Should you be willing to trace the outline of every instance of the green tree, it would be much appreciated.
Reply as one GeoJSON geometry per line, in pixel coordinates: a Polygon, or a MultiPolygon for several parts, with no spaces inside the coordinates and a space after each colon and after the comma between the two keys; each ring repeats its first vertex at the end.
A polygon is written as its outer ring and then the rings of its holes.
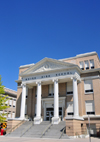
{"type": "Polygon", "coordinates": [[[2,113],[2,111],[10,107],[6,105],[6,101],[8,100],[7,97],[7,95],[2,95],[5,94],[4,90],[4,86],[2,85],[1,76],[0,74],[0,123],[2,123],[6,121],[5,115],[6,117],[7,113],[2,113]]]}

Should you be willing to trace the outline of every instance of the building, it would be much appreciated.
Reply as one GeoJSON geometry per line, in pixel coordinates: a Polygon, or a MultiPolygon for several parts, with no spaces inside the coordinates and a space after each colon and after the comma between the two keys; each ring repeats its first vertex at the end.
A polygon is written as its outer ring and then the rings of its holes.
{"type": "Polygon", "coordinates": [[[9,95],[6,97],[10,99],[7,101],[6,102],[6,106],[7,104],[8,106],[10,107],[5,110],[2,110],[1,113],[3,112],[9,114],[5,117],[8,118],[15,118],[16,104],[17,95],[17,91],[15,91],[11,89],[5,87],[4,90],[5,94],[4,94],[1,96],[9,95]]]}
{"type": "Polygon", "coordinates": [[[79,135],[81,135],[84,128],[85,130],[88,126],[88,116],[89,114],[90,118],[91,127],[95,128],[99,128],[100,126],[100,61],[97,53],[95,52],[89,52],[91,53],[80,54],[74,57],[57,60],[55,59],[45,58],[35,64],[31,64],[22,66],[19,67],[19,77],[16,81],[18,85],[17,93],[16,114],[16,118],[17,116],[21,120],[25,119],[25,117],[31,119],[32,121],[33,119],[35,124],[39,124],[43,121],[49,121],[51,120],[53,124],[57,124],[61,121],[66,121],[66,133],[69,135],[75,135],[76,131],[79,135]]]}

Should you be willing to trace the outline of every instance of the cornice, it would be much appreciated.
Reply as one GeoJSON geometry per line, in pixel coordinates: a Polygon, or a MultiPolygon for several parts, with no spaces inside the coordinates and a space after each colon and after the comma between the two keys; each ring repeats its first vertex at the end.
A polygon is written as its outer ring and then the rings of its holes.
{"type": "Polygon", "coordinates": [[[23,81],[21,80],[15,80],[16,83],[21,83],[23,81]]]}
{"type": "Polygon", "coordinates": [[[90,56],[97,55],[98,59],[99,59],[97,52],[94,51],[94,52],[85,53],[76,55],[75,57],[72,57],[61,59],[58,60],[63,61],[71,59],[77,59],[78,58],[90,56]]]}

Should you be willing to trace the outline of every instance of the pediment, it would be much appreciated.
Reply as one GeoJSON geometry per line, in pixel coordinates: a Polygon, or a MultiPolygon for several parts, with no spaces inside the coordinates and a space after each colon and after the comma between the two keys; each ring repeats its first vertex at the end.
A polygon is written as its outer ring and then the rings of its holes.
{"type": "Polygon", "coordinates": [[[74,66],[78,66],[77,65],[65,62],[56,60],[55,59],[45,58],[44,59],[40,61],[34,65],[32,66],[28,69],[22,73],[21,72],[20,76],[32,74],[36,73],[52,71],[52,70],[65,69],[66,67],[66,69],[74,66]]]}

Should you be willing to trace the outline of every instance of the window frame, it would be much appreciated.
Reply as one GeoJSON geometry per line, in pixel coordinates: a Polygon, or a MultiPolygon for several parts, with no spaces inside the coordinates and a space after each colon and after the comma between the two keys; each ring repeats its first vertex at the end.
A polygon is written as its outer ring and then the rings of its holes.
{"type": "Polygon", "coordinates": [[[85,66],[85,70],[91,69],[89,67],[89,61],[87,60],[84,61],[85,66]],[[88,63],[88,67],[86,67],[86,61],[88,63]]]}
{"type": "Polygon", "coordinates": [[[86,115],[95,115],[95,108],[94,100],[85,100],[85,109],[86,115]],[[91,112],[88,111],[87,113],[86,108],[86,102],[92,102],[93,104],[93,109],[94,111],[89,111],[91,112]]]}
{"type": "Polygon", "coordinates": [[[94,93],[93,88],[93,80],[91,79],[85,79],[84,82],[84,94],[93,94],[94,93]],[[86,93],[85,86],[85,81],[88,81],[86,80],[91,80],[92,82],[92,89],[91,90],[93,91],[87,92],[86,93]]]}

